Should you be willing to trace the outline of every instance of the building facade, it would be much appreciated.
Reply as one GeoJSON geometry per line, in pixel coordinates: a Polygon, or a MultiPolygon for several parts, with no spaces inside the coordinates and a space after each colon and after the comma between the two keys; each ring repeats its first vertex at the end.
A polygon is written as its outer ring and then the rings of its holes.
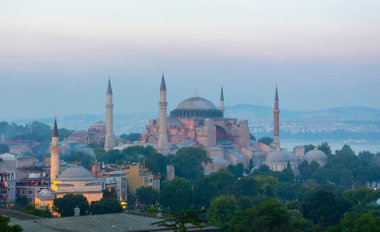
{"type": "Polygon", "coordinates": [[[215,162],[205,166],[207,172],[212,172],[232,164],[242,163],[246,168],[249,163],[249,157],[242,153],[242,149],[250,150],[249,129],[247,120],[238,121],[236,118],[224,118],[224,97],[223,88],[221,91],[219,109],[210,101],[204,98],[197,96],[186,99],[179,103],[177,107],[172,111],[168,117],[166,115],[166,109],[167,105],[166,98],[166,86],[164,78],[162,78],[160,90],[160,114],[158,120],[154,119],[149,121],[145,131],[140,142],[151,144],[160,152],[171,153],[175,153],[178,148],[189,146],[201,146],[206,150],[208,155],[215,162]]]}

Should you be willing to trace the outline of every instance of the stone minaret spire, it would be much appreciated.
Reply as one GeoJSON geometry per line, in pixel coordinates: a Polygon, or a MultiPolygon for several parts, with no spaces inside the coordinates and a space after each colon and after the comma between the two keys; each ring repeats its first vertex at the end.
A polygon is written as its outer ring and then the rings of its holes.
{"type": "Polygon", "coordinates": [[[106,101],[106,132],[104,150],[107,151],[108,151],[112,149],[114,144],[113,137],[113,114],[112,89],[110,79],[109,79],[108,83],[106,101]]]}
{"type": "Polygon", "coordinates": [[[224,104],[224,100],[223,87],[221,87],[220,102],[220,109],[223,113],[225,109],[224,104]]]}
{"type": "Polygon", "coordinates": [[[276,88],[274,104],[274,112],[273,110],[274,116],[274,128],[273,143],[277,150],[278,149],[280,148],[279,135],[279,114],[280,112],[279,107],[279,103],[278,94],[277,85],[276,88]]]}
{"type": "Polygon", "coordinates": [[[166,86],[165,82],[164,75],[162,75],[160,90],[159,112],[159,125],[158,123],[159,129],[158,133],[159,132],[157,144],[157,151],[166,156],[169,152],[169,148],[167,130],[167,121],[166,123],[167,117],[167,111],[166,90],[166,86]]]}
{"type": "Polygon", "coordinates": [[[52,141],[49,148],[51,155],[51,171],[50,169],[51,184],[53,184],[53,182],[57,177],[59,174],[59,154],[60,150],[59,137],[58,132],[57,123],[56,119],[55,119],[53,131],[52,136],[52,141]]]}

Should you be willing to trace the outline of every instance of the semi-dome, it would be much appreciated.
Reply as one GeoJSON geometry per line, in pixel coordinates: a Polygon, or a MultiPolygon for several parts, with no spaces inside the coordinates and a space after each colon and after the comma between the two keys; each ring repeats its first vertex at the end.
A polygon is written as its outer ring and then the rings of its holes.
{"type": "Polygon", "coordinates": [[[170,116],[175,117],[185,117],[183,118],[192,117],[201,117],[214,118],[223,117],[223,112],[219,109],[210,101],[206,99],[199,97],[192,97],[183,101],[178,105],[176,109],[171,112],[170,116]]]}
{"type": "Polygon", "coordinates": [[[265,164],[285,164],[295,162],[297,161],[297,157],[292,153],[291,152],[279,151],[274,151],[269,153],[265,160],[265,164]]]}
{"type": "Polygon", "coordinates": [[[81,166],[73,166],[66,169],[58,176],[57,180],[65,180],[69,181],[76,180],[91,180],[95,179],[88,170],[81,166]]]}
{"type": "Polygon", "coordinates": [[[328,157],[327,156],[324,152],[316,149],[314,150],[312,150],[306,153],[304,157],[304,161],[305,159],[309,164],[313,162],[311,161],[316,161],[320,166],[324,166],[327,162],[328,157]]]}

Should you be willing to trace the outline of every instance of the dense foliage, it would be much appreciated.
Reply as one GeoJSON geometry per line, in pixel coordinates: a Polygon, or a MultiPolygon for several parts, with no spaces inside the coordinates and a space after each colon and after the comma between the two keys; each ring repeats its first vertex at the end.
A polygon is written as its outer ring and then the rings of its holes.
{"type": "MultiPolygon", "coordinates": [[[[32,140],[40,142],[43,142],[51,140],[52,131],[51,127],[45,124],[40,122],[35,121],[24,125],[18,125],[14,123],[0,122],[0,134],[3,134],[7,140],[32,140]]],[[[70,135],[72,131],[62,128],[59,131],[60,139],[62,140],[70,135]]]]}
{"type": "Polygon", "coordinates": [[[158,194],[157,190],[156,190],[151,187],[141,187],[136,190],[136,195],[142,205],[146,207],[147,206],[151,206],[157,203],[158,198],[158,194]]]}
{"type": "Polygon", "coordinates": [[[69,154],[63,155],[60,156],[61,159],[67,162],[73,163],[77,163],[87,168],[90,168],[92,164],[93,164],[95,160],[95,156],[94,156],[90,154],[79,151],[78,152],[74,152],[69,154]]]}
{"type": "Polygon", "coordinates": [[[89,210],[92,215],[101,214],[119,213],[123,212],[122,206],[121,205],[119,201],[115,199],[110,199],[104,198],[100,200],[92,202],[89,208],[89,210]]]}
{"type": "Polygon", "coordinates": [[[47,218],[51,218],[53,216],[49,213],[51,212],[47,210],[38,209],[33,205],[29,205],[25,208],[25,212],[39,217],[47,218]]]}
{"type": "Polygon", "coordinates": [[[269,144],[273,143],[273,139],[269,137],[263,137],[259,139],[258,138],[258,142],[263,143],[267,145],[271,145],[269,144]]]}
{"type": "Polygon", "coordinates": [[[143,147],[145,146],[133,146],[125,149],[121,151],[117,150],[112,150],[105,152],[102,150],[97,150],[96,153],[97,160],[100,162],[121,164],[126,163],[140,162],[144,163],[146,167],[150,170],[155,173],[159,173],[165,177],[166,173],[167,158],[159,153],[151,146],[143,147]]]}
{"type": "Polygon", "coordinates": [[[181,177],[192,180],[194,180],[202,178],[204,174],[203,166],[202,165],[207,163],[211,161],[207,154],[205,150],[201,148],[189,147],[185,147],[187,148],[182,148],[178,150],[174,156],[170,157],[170,163],[174,164],[176,176],[181,177]]]}
{"type": "Polygon", "coordinates": [[[68,194],[61,198],[55,198],[53,204],[53,210],[58,213],[63,217],[72,216],[74,216],[74,209],[75,207],[79,207],[80,211],[80,215],[84,215],[88,214],[89,208],[89,204],[86,198],[82,195],[78,195],[68,194]]]}
{"type": "Polygon", "coordinates": [[[159,196],[159,201],[162,206],[166,209],[177,212],[182,211],[188,209],[190,209],[191,205],[192,197],[192,189],[191,185],[189,181],[182,178],[175,178],[174,180],[170,181],[167,182],[162,190],[160,191],[159,196]]]}
{"type": "Polygon", "coordinates": [[[138,141],[140,139],[141,135],[140,133],[131,133],[129,134],[124,134],[120,135],[120,138],[130,142],[138,141]]]}
{"type": "MultiPolygon", "coordinates": [[[[380,191],[366,188],[367,182],[380,181],[379,168],[372,163],[376,155],[368,152],[361,152],[358,157],[347,144],[333,154],[327,143],[323,143],[318,146],[311,145],[310,149],[318,148],[326,153],[328,157],[327,165],[322,167],[316,162],[309,163],[304,162],[299,165],[299,175],[295,175],[290,166],[281,172],[271,171],[267,166],[262,166],[248,175],[243,175],[244,171],[240,165],[232,166],[206,176],[182,175],[183,179],[178,177],[172,181],[164,181],[158,199],[161,208],[179,211],[190,209],[208,208],[209,222],[215,225],[223,227],[228,231],[252,231],[252,227],[257,231],[345,231],[349,228],[354,228],[354,224],[348,224],[349,218],[354,222],[368,220],[371,226],[375,225],[380,217],[380,207],[375,202],[380,196],[380,191]],[[274,217],[277,220],[271,221],[274,217]]],[[[200,165],[202,160],[197,160],[200,165]]],[[[186,165],[181,166],[186,169],[186,165]]]]}
{"type": "Polygon", "coordinates": [[[18,225],[12,225],[14,226],[9,225],[10,222],[10,218],[6,216],[0,215],[0,231],[3,232],[21,232],[24,230],[18,225]]]}

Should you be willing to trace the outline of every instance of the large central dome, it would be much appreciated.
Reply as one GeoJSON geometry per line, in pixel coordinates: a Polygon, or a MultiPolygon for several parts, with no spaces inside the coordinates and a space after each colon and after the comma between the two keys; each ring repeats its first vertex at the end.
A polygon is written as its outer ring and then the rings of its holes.
{"type": "Polygon", "coordinates": [[[186,118],[191,117],[195,117],[214,118],[223,117],[223,112],[216,107],[212,102],[206,99],[199,97],[192,97],[183,101],[178,105],[176,109],[171,112],[170,116],[177,117],[182,117],[186,118]]]}
{"type": "Polygon", "coordinates": [[[183,101],[178,105],[176,109],[213,109],[211,110],[217,109],[215,105],[210,101],[206,99],[199,97],[192,97],[183,101]]]}

